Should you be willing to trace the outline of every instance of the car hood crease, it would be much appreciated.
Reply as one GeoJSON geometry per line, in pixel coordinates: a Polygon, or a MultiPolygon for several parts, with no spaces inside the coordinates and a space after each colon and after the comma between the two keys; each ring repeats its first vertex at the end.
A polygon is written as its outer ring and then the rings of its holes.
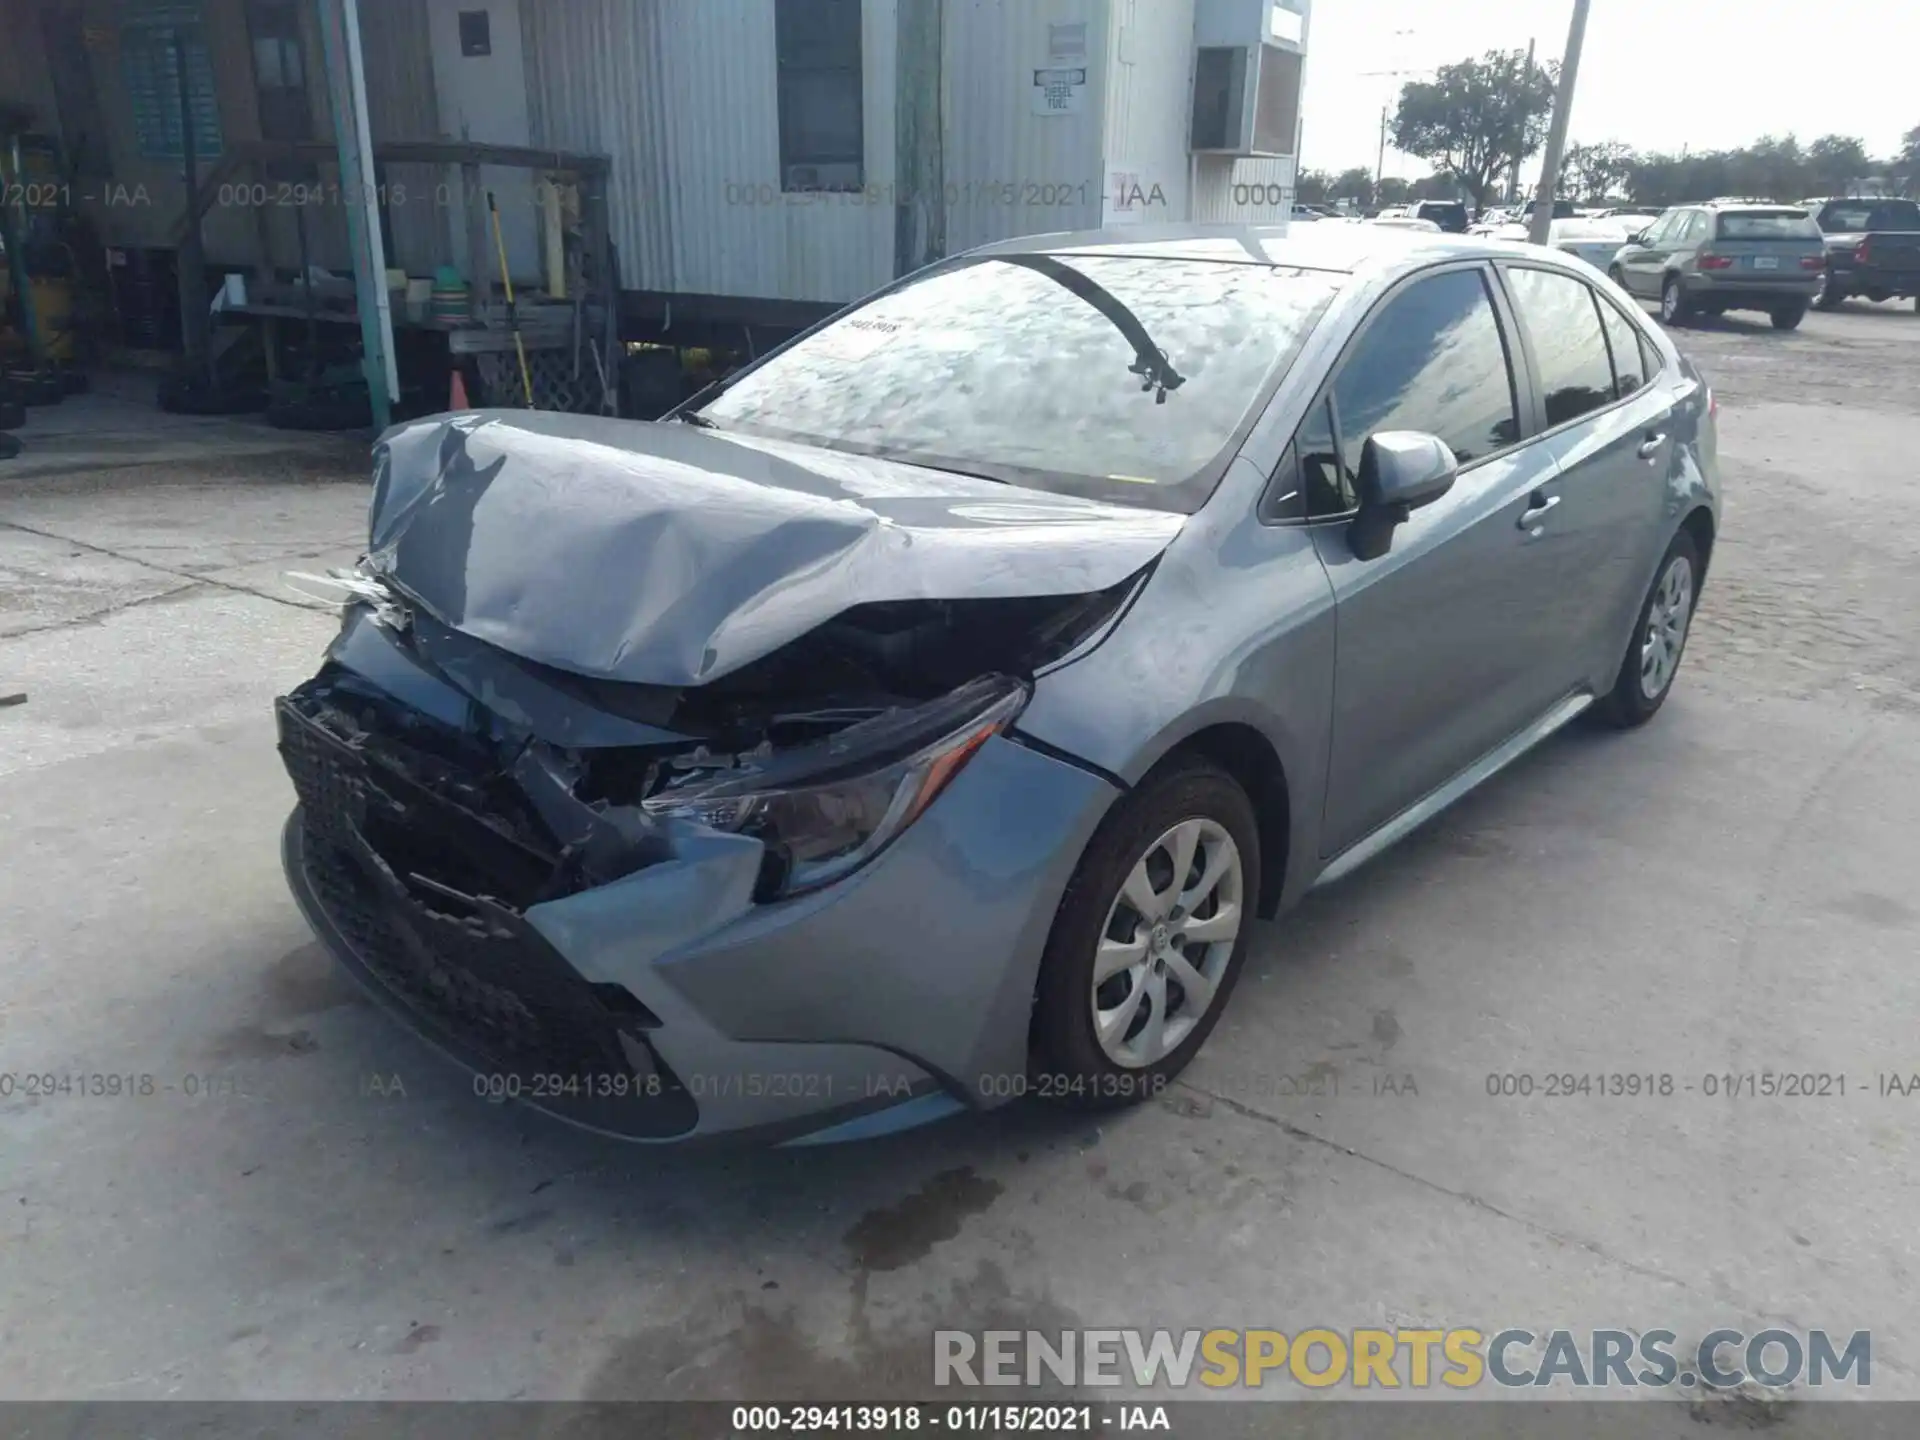
{"type": "Polygon", "coordinates": [[[367,566],[445,625],[528,659],[594,678],[662,686],[701,685],[763,657],[858,603],[1088,594],[1118,583],[1160,554],[1186,521],[1177,514],[1100,503],[917,466],[677,425],[525,411],[470,411],[397,425],[376,443],[367,566]]]}

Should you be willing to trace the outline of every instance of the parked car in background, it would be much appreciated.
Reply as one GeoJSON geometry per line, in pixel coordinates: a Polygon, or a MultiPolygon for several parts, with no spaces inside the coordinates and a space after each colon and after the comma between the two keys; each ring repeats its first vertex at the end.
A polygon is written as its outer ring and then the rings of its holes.
{"type": "Polygon", "coordinates": [[[1920,314],[1920,201],[1894,198],[1859,199],[1831,198],[1803,202],[1824,237],[1825,262],[1814,304],[1823,309],[1832,309],[1850,297],[1859,296],[1875,301],[1911,297],[1920,314]]]}
{"type": "Polygon", "coordinates": [[[1406,212],[1409,216],[1430,221],[1445,233],[1466,234],[1470,225],[1470,217],[1466,205],[1459,201],[1425,200],[1409,206],[1406,212]]]}
{"type": "Polygon", "coordinates": [[[1635,296],[1658,300],[1664,323],[1681,326],[1699,314],[1718,315],[1733,309],[1767,312],[1776,329],[1797,328],[1821,287],[1825,248],[1819,229],[1802,209],[1782,206],[1708,203],[1674,207],[1622,246],[1609,268],[1610,277],[1635,296]]]}
{"type": "Polygon", "coordinates": [[[316,934],[378,1001],[481,1077],[475,1088],[620,1137],[655,1143],[751,1131],[772,1142],[852,1140],[1032,1093],[1099,1108],[1156,1097],[1205,1043],[1244,968],[1255,923],[1355,869],[1585,711],[1618,728],[1651,720],[1671,693],[1718,525],[1714,402],[1705,380],[1664,334],[1563,255],[1379,227],[1304,225],[1292,231],[1151,226],[1000,242],[913,273],[760,359],[656,423],[530,411],[472,411],[400,424],[375,445],[368,550],[319,673],[277,702],[280,744],[298,798],[282,842],[289,884],[316,934]]]}
{"type": "Polygon", "coordinates": [[[1665,212],[1661,207],[1624,206],[1601,210],[1595,218],[1608,219],[1626,219],[1649,220],[1657,218],[1665,212]]]}
{"type": "Polygon", "coordinates": [[[1443,227],[1431,220],[1417,217],[1401,212],[1383,212],[1370,222],[1375,225],[1389,227],[1440,233],[1443,227]]]}
{"type": "MultiPolygon", "coordinates": [[[[1550,221],[1547,245],[1557,250],[1577,257],[1604,273],[1609,271],[1618,253],[1639,227],[1625,219],[1591,218],[1576,218],[1550,221]]],[[[1520,227],[1520,238],[1526,238],[1525,227],[1520,227]]]]}

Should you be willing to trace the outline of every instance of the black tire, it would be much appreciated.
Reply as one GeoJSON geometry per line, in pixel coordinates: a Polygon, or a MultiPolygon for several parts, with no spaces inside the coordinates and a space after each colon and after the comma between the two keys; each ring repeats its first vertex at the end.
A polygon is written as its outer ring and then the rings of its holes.
{"type": "Polygon", "coordinates": [[[1159,1095],[1200,1049],[1228,1002],[1243,965],[1259,903],[1261,867],[1258,824],[1248,795],[1229,774],[1205,760],[1182,758],[1151,774],[1107,816],[1086,849],[1057,913],[1042,961],[1031,1030],[1033,1092],[1072,1108],[1099,1110],[1122,1108],[1159,1095]],[[1157,839],[1185,819],[1206,819],[1224,830],[1240,853],[1242,922],[1230,953],[1215,983],[1213,1000],[1184,1039],[1156,1063],[1131,1068],[1107,1055],[1095,1033],[1093,971],[1097,949],[1127,877],[1157,839]]]}
{"type": "Polygon", "coordinates": [[[267,391],[255,384],[230,389],[210,389],[202,382],[197,383],[175,378],[163,382],[156,397],[159,408],[169,413],[206,416],[223,416],[261,412],[268,403],[267,391]]]}
{"type": "Polygon", "coordinates": [[[12,435],[0,431],[0,461],[9,460],[20,454],[23,448],[22,443],[12,435]]]}
{"type": "Polygon", "coordinates": [[[1690,534],[1684,529],[1678,531],[1664,554],[1639,612],[1612,689],[1592,708],[1596,719],[1611,728],[1626,729],[1643,725],[1659,711],[1670,693],[1681,663],[1700,591],[1701,566],[1698,550],[1690,534]],[[1672,564],[1683,558],[1689,567],[1689,609],[1671,667],[1655,695],[1649,696],[1642,682],[1642,647],[1647,638],[1655,604],[1672,564]]]}
{"type": "Polygon", "coordinates": [[[40,407],[58,404],[65,398],[66,391],[63,383],[58,376],[50,372],[15,373],[11,378],[11,385],[18,400],[28,406],[40,407]]]}
{"type": "Polygon", "coordinates": [[[1796,329],[1806,317],[1808,307],[1803,303],[1775,307],[1770,313],[1773,327],[1778,330],[1789,331],[1796,329]]]}
{"type": "Polygon", "coordinates": [[[1685,291],[1677,275],[1668,275],[1663,283],[1661,297],[1661,318],[1663,323],[1670,326],[1684,326],[1691,322],[1696,313],[1695,305],[1685,291]]]}
{"type": "Polygon", "coordinates": [[[1823,270],[1820,276],[1819,288],[1812,300],[1813,307],[1825,311],[1833,311],[1846,299],[1845,289],[1835,284],[1831,271],[1823,270]]]}
{"type": "Polygon", "coordinates": [[[1614,265],[1609,267],[1608,274],[1609,279],[1623,291],[1627,291],[1628,289],[1624,272],[1620,266],[1614,265]]]}
{"type": "Polygon", "coordinates": [[[15,430],[24,427],[28,421],[25,407],[17,402],[0,400],[0,432],[15,430]]]}

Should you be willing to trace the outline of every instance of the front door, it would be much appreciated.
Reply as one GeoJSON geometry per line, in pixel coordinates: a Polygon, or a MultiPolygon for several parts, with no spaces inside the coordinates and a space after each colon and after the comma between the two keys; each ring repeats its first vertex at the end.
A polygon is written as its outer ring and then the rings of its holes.
{"type": "Polygon", "coordinates": [[[1511,357],[1518,352],[1494,301],[1489,271],[1476,263],[1425,274],[1405,284],[1379,306],[1338,368],[1324,413],[1316,412],[1300,433],[1301,456],[1326,482],[1309,486],[1350,504],[1362,446],[1371,432],[1408,429],[1436,434],[1452,447],[1462,467],[1452,491],[1399,526],[1385,555],[1363,560],[1353,553],[1348,524],[1334,519],[1314,526],[1316,545],[1336,591],[1337,646],[1331,746],[1323,822],[1324,854],[1342,851],[1436,788],[1529,722],[1543,658],[1534,614],[1541,597],[1526,592],[1523,513],[1550,498],[1557,472],[1552,456],[1541,447],[1520,445],[1522,411],[1511,357]],[[1316,465],[1316,431],[1333,436],[1316,465]]]}
{"type": "Polygon", "coordinates": [[[1653,224],[1640,243],[1628,245],[1617,262],[1623,273],[1625,288],[1635,295],[1645,298],[1658,298],[1665,271],[1665,262],[1672,249],[1672,244],[1686,228],[1688,211],[1671,211],[1653,224]]]}

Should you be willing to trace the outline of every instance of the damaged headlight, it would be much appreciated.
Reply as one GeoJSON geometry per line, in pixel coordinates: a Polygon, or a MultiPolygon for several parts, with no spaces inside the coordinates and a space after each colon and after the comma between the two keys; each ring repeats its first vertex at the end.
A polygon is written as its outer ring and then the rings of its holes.
{"type": "Polygon", "coordinates": [[[641,802],[655,816],[679,818],[761,839],[781,864],[769,893],[783,897],[826,885],[867,863],[916,820],[983,744],[1014,721],[1030,693],[1022,683],[995,677],[973,683],[929,705],[898,711],[847,728],[826,742],[736,770],[699,775],[641,802]]]}

